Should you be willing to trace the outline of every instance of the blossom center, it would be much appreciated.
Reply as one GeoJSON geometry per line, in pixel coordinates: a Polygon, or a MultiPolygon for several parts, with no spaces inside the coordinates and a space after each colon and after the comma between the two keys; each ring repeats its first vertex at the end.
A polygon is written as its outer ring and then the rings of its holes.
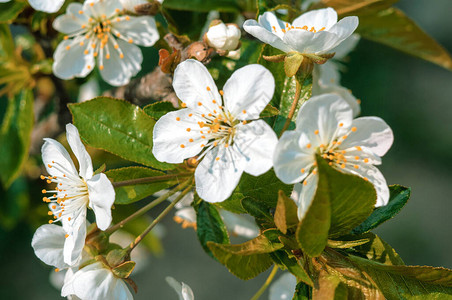
{"type": "Polygon", "coordinates": [[[295,26],[291,25],[288,23],[286,23],[284,28],[277,29],[276,26],[272,26],[273,32],[277,33],[281,32],[285,34],[291,30],[302,30],[311,32],[315,33],[323,31],[327,28],[325,27],[317,28],[317,29],[313,26],[310,27],[306,25],[302,26],[295,26]]]}
{"type": "MultiPolygon", "coordinates": [[[[120,39],[133,44],[133,39],[116,29],[119,23],[130,20],[130,16],[118,16],[121,11],[118,7],[111,16],[97,13],[103,10],[93,7],[96,3],[90,3],[88,13],[90,16],[85,23],[82,24],[80,29],[72,34],[64,37],[64,39],[75,38],[70,44],[65,47],[67,51],[74,47],[80,47],[84,48],[84,54],[90,56],[99,57],[101,61],[98,69],[103,70],[103,59],[109,60],[112,55],[112,51],[116,51],[120,59],[124,59],[124,54],[119,45],[116,39],[120,39]]],[[[78,14],[82,15],[87,12],[80,10],[78,14]]],[[[97,3],[99,5],[107,5],[101,2],[97,3]]],[[[87,68],[91,69],[92,65],[88,65],[87,68]]]]}
{"type": "MultiPolygon", "coordinates": [[[[369,159],[356,154],[364,150],[359,146],[344,149],[341,148],[341,144],[349,137],[349,135],[357,131],[356,127],[350,128],[345,134],[339,135],[338,132],[344,125],[343,123],[339,123],[331,141],[326,144],[320,142],[319,130],[315,130],[313,135],[312,142],[318,145],[314,153],[319,155],[328,162],[329,165],[341,169],[350,168],[359,169],[358,163],[361,162],[368,163],[369,159]]],[[[315,155],[313,159],[314,163],[306,168],[300,169],[301,173],[309,172],[309,174],[303,183],[305,186],[310,176],[317,174],[317,165],[315,155]]],[[[309,149],[312,147],[312,143],[308,143],[305,148],[309,149]]],[[[364,177],[365,181],[369,179],[364,177]]]]}
{"type": "Polygon", "coordinates": [[[42,190],[42,194],[50,194],[52,195],[43,197],[43,201],[49,204],[50,208],[49,215],[53,215],[54,220],[50,220],[49,223],[51,223],[65,219],[70,222],[76,212],[77,213],[81,208],[88,206],[89,201],[89,195],[87,183],[84,179],[74,174],[58,162],[52,161],[52,163],[47,165],[50,168],[54,168],[62,174],[62,176],[47,176],[41,175],[41,179],[47,181],[47,183],[56,183],[56,186],[54,190],[42,190]]]}

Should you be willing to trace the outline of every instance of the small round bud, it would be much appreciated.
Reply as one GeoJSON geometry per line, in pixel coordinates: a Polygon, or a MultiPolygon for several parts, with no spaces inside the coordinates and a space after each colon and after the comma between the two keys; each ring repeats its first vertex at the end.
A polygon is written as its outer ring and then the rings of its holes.
{"type": "Polygon", "coordinates": [[[218,20],[213,20],[211,25],[205,36],[205,39],[208,45],[211,47],[221,51],[232,51],[237,50],[240,44],[241,32],[239,28],[236,24],[225,24],[218,20]]]}

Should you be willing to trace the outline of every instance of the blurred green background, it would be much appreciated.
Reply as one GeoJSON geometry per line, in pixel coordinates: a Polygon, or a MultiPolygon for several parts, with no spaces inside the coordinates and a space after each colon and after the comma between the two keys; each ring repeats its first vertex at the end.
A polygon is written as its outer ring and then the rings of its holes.
{"type": "MultiPolygon", "coordinates": [[[[362,100],[362,114],[382,117],[393,128],[396,142],[383,160],[382,170],[389,184],[401,184],[412,188],[412,198],[398,216],[384,224],[375,232],[395,248],[407,264],[440,266],[452,268],[452,240],[451,236],[452,216],[452,130],[452,73],[437,66],[374,43],[362,40],[351,55],[347,73],[343,75],[342,84],[351,89],[355,95],[362,100]]],[[[259,288],[266,278],[266,273],[248,282],[242,281],[232,275],[222,266],[204,253],[193,229],[183,229],[168,216],[163,222],[167,232],[163,238],[164,256],[160,258],[151,258],[145,269],[133,277],[140,289],[135,299],[177,299],[176,295],[163,279],[169,275],[192,286],[196,299],[249,299],[259,288]]],[[[29,224],[20,222],[11,232],[0,226],[0,299],[59,299],[59,292],[49,284],[49,273],[54,272],[35,257],[30,244],[34,230],[29,224]]],[[[419,0],[402,0],[396,5],[452,53],[452,2],[448,0],[425,1],[419,0]]],[[[1,213],[12,207],[8,202],[9,194],[1,193],[1,213]]],[[[41,202],[41,195],[37,194],[30,201],[41,202]]],[[[30,211],[28,218],[39,218],[34,213],[30,211]]],[[[20,185],[13,193],[21,193],[20,185]]]]}

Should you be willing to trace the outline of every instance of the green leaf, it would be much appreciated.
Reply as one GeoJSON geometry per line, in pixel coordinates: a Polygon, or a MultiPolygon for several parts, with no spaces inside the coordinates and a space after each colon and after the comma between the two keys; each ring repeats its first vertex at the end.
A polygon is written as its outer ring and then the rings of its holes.
{"type": "Polygon", "coordinates": [[[388,244],[378,236],[370,232],[359,236],[369,239],[368,243],[354,247],[354,251],[358,252],[361,255],[368,258],[370,260],[378,262],[383,264],[390,265],[406,265],[396,251],[388,244]]]}
{"type": "Polygon", "coordinates": [[[176,109],[171,102],[164,101],[160,101],[160,102],[153,103],[148,105],[143,108],[144,112],[156,120],[160,119],[161,117],[169,112],[177,110],[176,109]]]}
{"type": "Polygon", "coordinates": [[[335,240],[328,240],[327,245],[329,247],[339,249],[345,249],[359,246],[370,242],[370,239],[368,238],[355,239],[357,238],[350,240],[339,240],[341,241],[335,240]]]}
{"type": "Polygon", "coordinates": [[[208,12],[212,10],[223,12],[237,12],[240,10],[239,1],[237,0],[192,0],[188,1],[184,0],[165,0],[163,3],[163,7],[167,9],[182,10],[202,12],[208,12]]]}
{"type": "Polygon", "coordinates": [[[280,190],[276,208],[274,216],[274,222],[277,227],[283,234],[287,234],[287,229],[298,224],[298,219],[297,214],[298,208],[293,200],[288,197],[280,190]]]}
{"type": "Polygon", "coordinates": [[[452,296],[452,271],[448,269],[423,266],[395,266],[387,265],[354,256],[349,256],[349,259],[361,270],[367,273],[371,277],[378,288],[384,295],[386,299],[450,299],[452,296]]]}
{"type": "Polygon", "coordinates": [[[328,237],[328,232],[330,228],[331,220],[331,208],[327,183],[320,177],[316,193],[309,208],[301,222],[299,224],[296,233],[297,241],[305,253],[310,256],[313,257],[319,256],[323,251],[327,243],[328,237]]]}
{"type": "Polygon", "coordinates": [[[25,2],[11,1],[10,2],[4,3],[0,3],[0,23],[6,23],[11,21],[15,19],[24,9],[27,5],[25,2]]]}
{"type": "Polygon", "coordinates": [[[305,102],[311,97],[312,93],[312,74],[303,74],[297,73],[294,77],[295,86],[294,87],[290,84],[287,91],[284,89],[280,104],[281,116],[288,117],[292,107],[295,97],[297,97],[296,92],[297,86],[300,90],[300,93],[294,114],[293,115],[295,119],[301,106],[305,102]]]}
{"type": "Polygon", "coordinates": [[[15,226],[21,222],[23,217],[27,215],[28,210],[30,202],[30,198],[29,187],[27,181],[24,177],[20,177],[11,184],[8,190],[4,190],[0,185],[0,192],[2,195],[2,199],[0,202],[0,227],[6,230],[12,230],[15,226]]]}
{"type": "Polygon", "coordinates": [[[309,286],[302,282],[299,282],[296,286],[294,295],[292,299],[293,300],[308,300],[312,299],[312,294],[311,289],[309,286]]]}
{"type": "MultiPolygon", "coordinates": [[[[281,110],[281,106],[280,104],[282,100],[283,91],[288,88],[290,82],[285,82],[290,79],[285,76],[284,68],[284,64],[282,63],[271,62],[266,60],[261,57],[264,56],[273,56],[283,54],[283,52],[268,45],[264,44],[261,51],[261,56],[257,62],[262,65],[268,69],[272,74],[275,80],[275,91],[272,99],[270,103],[273,106],[281,110]]],[[[293,81],[293,87],[295,87],[295,81],[293,81]]]]}
{"type": "Polygon", "coordinates": [[[297,239],[304,251],[310,256],[317,256],[321,254],[327,243],[328,237],[336,237],[347,233],[358,224],[359,224],[369,216],[373,209],[377,198],[375,189],[372,184],[358,176],[343,173],[329,166],[327,162],[317,154],[317,159],[319,178],[317,189],[313,200],[303,219],[300,223],[297,230],[297,239]]]}
{"type": "Polygon", "coordinates": [[[246,213],[241,204],[241,200],[247,197],[255,198],[256,199],[270,207],[276,207],[276,203],[278,198],[278,191],[281,190],[288,194],[292,191],[293,186],[286,185],[277,178],[273,170],[271,170],[266,173],[257,177],[245,173],[243,174],[239,184],[229,199],[223,202],[217,203],[217,206],[235,213],[246,213]]]}
{"type": "Polygon", "coordinates": [[[415,22],[408,17],[401,11],[396,8],[391,8],[384,10],[374,10],[360,16],[360,23],[357,32],[364,38],[389,46],[398,50],[431,62],[450,70],[452,70],[452,58],[448,52],[437,42],[420,28],[415,22]]]}
{"type": "Polygon", "coordinates": [[[279,110],[271,105],[269,104],[268,104],[265,109],[261,112],[260,117],[260,118],[271,117],[275,116],[279,114],[279,110]]]}
{"type": "Polygon", "coordinates": [[[127,261],[119,265],[112,269],[112,271],[117,277],[122,278],[128,278],[134,269],[136,264],[134,261],[127,261]]]}
{"type": "Polygon", "coordinates": [[[263,234],[254,239],[238,245],[225,245],[208,242],[207,245],[214,255],[221,263],[227,267],[230,272],[239,278],[245,280],[253,278],[270,267],[274,263],[268,253],[274,252],[284,246],[281,244],[272,244],[263,234]]]}
{"type": "Polygon", "coordinates": [[[365,13],[376,12],[390,7],[400,0],[338,0],[322,0],[321,3],[324,7],[331,7],[335,9],[339,16],[344,17],[342,16],[351,15],[360,16],[365,13]]]}
{"type": "Polygon", "coordinates": [[[241,202],[242,207],[243,207],[247,213],[259,220],[262,220],[267,222],[272,223],[273,221],[272,215],[270,213],[270,207],[260,201],[257,200],[253,198],[247,197],[241,200],[241,202]]]}
{"type": "Polygon", "coordinates": [[[33,94],[31,90],[23,90],[14,97],[9,99],[7,110],[1,125],[0,134],[0,178],[4,187],[7,189],[20,173],[21,168],[27,159],[29,150],[31,134],[34,122],[33,105],[33,94]]]}
{"type": "Polygon", "coordinates": [[[301,281],[307,284],[308,285],[313,286],[314,284],[312,280],[301,264],[301,261],[294,258],[289,258],[289,257],[286,252],[282,250],[278,250],[270,254],[274,261],[281,265],[285,268],[291,273],[295,276],[297,277],[297,281],[301,281]]]}
{"type": "Polygon", "coordinates": [[[173,169],[174,165],[159,162],[152,154],[152,149],[153,145],[152,134],[155,121],[149,116],[139,107],[122,100],[105,97],[99,97],[92,100],[77,104],[70,104],[69,108],[73,116],[73,120],[75,125],[78,129],[83,140],[92,147],[102,149],[125,159],[158,169],[165,170],[173,169]]]}
{"type": "Polygon", "coordinates": [[[207,245],[208,242],[212,242],[220,244],[229,244],[229,238],[226,227],[219,213],[215,207],[207,202],[201,201],[197,209],[197,232],[198,238],[201,244],[204,249],[210,256],[214,257],[207,245]]]}
{"type": "MultiPolygon", "coordinates": [[[[116,195],[115,204],[121,204],[121,205],[133,203],[143,199],[159,191],[170,187],[177,183],[177,179],[171,179],[166,181],[161,181],[150,183],[118,187],[115,188],[116,195]]],[[[107,177],[113,182],[117,182],[122,181],[150,177],[163,176],[165,173],[155,170],[143,167],[127,167],[123,168],[110,170],[106,172],[107,177]]]]}
{"type": "Polygon", "coordinates": [[[368,217],[373,212],[377,197],[375,189],[371,183],[358,176],[343,173],[329,166],[326,161],[318,156],[317,161],[320,181],[324,180],[327,187],[327,194],[331,207],[331,227],[329,233],[329,237],[337,237],[349,233],[351,229],[355,227],[368,217]]]}
{"type": "Polygon", "coordinates": [[[389,186],[390,192],[390,198],[388,204],[384,206],[376,208],[370,216],[362,223],[357,227],[353,229],[352,234],[360,234],[371,230],[375,228],[384,222],[394,217],[402,208],[406,204],[410,197],[411,189],[398,185],[389,186]]]}
{"type": "Polygon", "coordinates": [[[1,58],[2,60],[13,56],[14,48],[14,43],[11,32],[8,24],[0,24],[0,48],[1,58]]]}
{"type": "Polygon", "coordinates": [[[339,300],[348,299],[348,292],[346,286],[342,283],[340,278],[336,276],[331,275],[324,271],[321,271],[318,280],[318,284],[313,290],[313,295],[312,299],[319,299],[317,300],[326,299],[333,299],[333,300],[337,299],[339,300]]]}

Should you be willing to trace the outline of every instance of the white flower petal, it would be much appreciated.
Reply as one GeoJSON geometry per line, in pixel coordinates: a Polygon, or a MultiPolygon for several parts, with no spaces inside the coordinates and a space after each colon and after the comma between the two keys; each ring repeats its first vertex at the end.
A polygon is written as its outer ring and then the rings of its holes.
{"type": "Polygon", "coordinates": [[[49,138],[45,138],[44,143],[41,150],[42,154],[42,159],[47,171],[51,176],[55,176],[61,178],[65,175],[72,175],[78,178],[78,173],[67,150],[57,141],[49,138]],[[54,165],[54,162],[60,166],[57,168],[49,166],[54,165]]]}
{"type": "Polygon", "coordinates": [[[369,182],[373,184],[375,189],[377,193],[377,201],[375,206],[378,207],[386,205],[388,203],[390,194],[388,186],[386,181],[384,177],[380,171],[374,166],[370,164],[360,163],[358,170],[350,166],[346,166],[345,170],[351,173],[362,177],[368,179],[369,182]]]}
{"type": "Polygon", "coordinates": [[[96,262],[77,271],[68,282],[66,282],[62,289],[62,296],[75,295],[83,300],[102,300],[106,299],[125,300],[132,300],[133,296],[128,289],[126,284],[120,279],[115,277],[111,271],[103,267],[102,263],[96,262]]]}
{"type": "Polygon", "coordinates": [[[52,13],[56,12],[61,8],[64,3],[64,0],[28,0],[29,4],[36,10],[43,11],[43,12],[52,13]]]}
{"type": "Polygon", "coordinates": [[[285,34],[283,39],[286,44],[291,45],[289,46],[297,52],[311,54],[309,53],[320,54],[327,52],[338,44],[338,36],[331,32],[326,31],[316,32],[316,33],[300,29],[294,29],[289,31],[285,34]]]}
{"type": "Polygon", "coordinates": [[[347,89],[341,86],[332,84],[328,85],[321,85],[317,83],[315,83],[314,82],[312,91],[313,95],[318,95],[325,94],[329,93],[338,95],[347,102],[347,103],[351,108],[353,112],[353,117],[355,117],[360,114],[360,105],[357,99],[353,95],[350,90],[347,89]]]}
{"type": "Polygon", "coordinates": [[[274,154],[274,169],[277,176],[280,180],[287,184],[293,184],[302,181],[309,173],[310,168],[314,164],[316,147],[311,145],[309,149],[306,146],[309,142],[306,135],[297,131],[285,131],[277,144],[274,154]]]}
{"type": "Polygon", "coordinates": [[[358,26],[359,22],[359,21],[358,17],[354,16],[350,16],[342,19],[332,27],[328,31],[334,33],[337,35],[338,39],[335,45],[330,48],[330,49],[324,51],[326,52],[331,49],[338,46],[338,45],[350,36],[351,36],[358,26]]]}
{"type": "Polygon", "coordinates": [[[328,145],[335,137],[343,135],[349,128],[352,122],[352,110],[345,100],[335,94],[323,94],[311,98],[302,106],[299,112],[296,123],[297,129],[305,133],[311,139],[313,143],[323,144],[328,145]],[[318,130],[318,135],[313,134],[318,130]],[[343,127],[339,127],[340,123],[342,123],[343,127]]]}
{"type": "Polygon", "coordinates": [[[271,100],[273,96],[275,86],[275,82],[273,76],[269,70],[262,66],[257,64],[251,64],[236,70],[228,80],[224,86],[224,104],[228,111],[232,113],[238,120],[245,120],[258,119],[260,114],[271,100]]]}
{"type": "Polygon", "coordinates": [[[82,26],[87,24],[89,17],[84,14],[80,14],[79,11],[82,11],[83,7],[81,3],[70,3],[67,8],[66,13],[57,17],[53,22],[53,26],[56,30],[65,34],[72,34],[78,31],[82,30],[82,26]]]}
{"type": "Polygon", "coordinates": [[[63,253],[64,258],[64,262],[72,266],[76,264],[81,260],[83,248],[85,244],[86,232],[86,208],[82,206],[79,211],[74,214],[70,227],[71,231],[69,232],[67,231],[68,236],[65,240],[63,253]]]}
{"type": "Polygon", "coordinates": [[[317,189],[318,179],[318,175],[311,173],[305,180],[302,184],[296,184],[293,189],[298,191],[295,192],[300,196],[296,202],[298,207],[298,219],[301,221],[304,217],[310,206],[314,198],[317,189]]]}
{"type": "Polygon", "coordinates": [[[116,49],[110,39],[106,47],[110,57],[109,59],[106,58],[106,54],[104,54],[99,63],[100,72],[103,79],[112,86],[121,86],[127,84],[130,80],[134,76],[141,70],[141,64],[143,59],[141,50],[136,46],[120,39],[116,40],[120,48],[116,49]],[[121,53],[124,54],[123,58],[120,57],[121,53]]]}
{"type": "Polygon", "coordinates": [[[85,39],[82,35],[73,39],[63,40],[58,46],[54,54],[53,73],[59,78],[67,80],[76,77],[86,77],[92,70],[95,65],[94,56],[90,54],[86,55],[84,53],[89,47],[88,43],[85,43],[85,39]],[[79,46],[82,41],[84,46],[79,46]]]}
{"type": "Polygon", "coordinates": [[[119,0],[107,0],[109,1],[101,0],[85,0],[84,4],[83,5],[83,10],[87,13],[95,17],[95,18],[99,18],[103,15],[105,15],[108,19],[116,14],[117,14],[116,9],[122,10],[123,8],[119,0]]]}
{"type": "Polygon", "coordinates": [[[86,180],[90,179],[93,175],[93,170],[92,161],[85,147],[81,141],[79,133],[77,128],[72,124],[67,124],[66,127],[67,140],[74,154],[78,160],[80,168],[79,175],[86,180]]]}
{"type": "Polygon", "coordinates": [[[347,38],[336,47],[330,50],[336,54],[333,58],[335,60],[343,60],[349,53],[355,49],[357,45],[360,40],[360,35],[358,34],[353,34],[347,38]]]}
{"type": "Polygon", "coordinates": [[[184,159],[192,157],[198,154],[203,149],[202,144],[208,142],[200,138],[198,122],[205,120],[197,116],[196,112],[190,109],[182,109],[180,110],[168,113],[159,119],[157,123],[155,124],[153,132],[153,149],[152,151],[157,160],[170,163],[182,163],[184,159]],[[193,138],[193,142],[189,141],[193,138]],[[189,117],[190,113],[193,116],[189,117]]]}
{"type": "Polygon", "coordinates": [[[289,300],[293,297],[297,283],[297,280],[295,276],[288,272],[283,273],[277,280],[272,283],[269,289],[269,300],[289,300]]]}
{"type": "Polygon", "coordinates": [[[354,120],[351,126],[357,128],[356,132],[351,132],[346,140],[342,143],[341,148],[345,149],[356,146],[366,147],[379,156],[383,156],[388,151],[392,144],[394,139],[393,133],[390,127],[386,123],[385,121],[377,117],[362,117],[354,120]]]}
{"type": "Polygon", "coordinates": [[[243,26],[244,30],[261,41],[274,47],[284,52],[289,52],[294,51],[289,46],[285,44],[281,38],[266,28],[263,28],[267,25],[262,25],[254,20],[246,20],[243,26]]]}
{"type": "Polygon", "coordinates": [[[35,252],[35,255],[42,261],[48,265],[54,266],[56,268],[62,269],[68,267],[63,258],[63,251],[65,240],[65,235],[66,233],[62,227],[57,225],[49,224],[45,224],[38,228],[33,236],[32,242],[31,244],[35,252]]]}
{"type": "Polygon", "coordinates": [[[175,290],[179,297],[179,300],[194,300],[194,295],[190,287],[184,283],[180,283],[173,278],[171,277],[166,277],[166,280],[169,285],[175,290]]]}
{"type": "Polygon", "coordinates": [[[154,45],[158,41],[160,37],[158,32],[156,23],[154,18],[149,16],[142,16],[138,17],[128,17],[131,19],[122,21],[114,24],[114,29],[118,30],[123,37],[127,40],[131,39],[133,43],[139,45],[148,47],[154,45]]]}
{"type": "Polygon", "coordinates": [[[197,60],[189,59],[178,65],[174,73],[173,86],[174,89],[178,98],[187,105],[187,107],[197,111],[209,113],[218,108],[217,105],[222,103],[220,95],[213,79],[205,66],[197,60]],[[214,104],[211,100],[215,100],[217,104],[214,104]]]}
{"type": "Polygon", "coordinates": [[[244,171],[254,176],[258,176],[270,170],[273,165],[273,154],[278,141],[277,137],[272,128],[262,120],[258,120],[244,125],[241,124],[236,126],[236,134],[234,138],[235,147],[245,159],[244,171]]]}
{"type": "Polygon", "coordinates": [[[230,196],[237,185],[243,172],[244,164],[244,159],[235,148],[235,144],[233,146],[226,148],[222,146],[216,147],[209,151],[198,165],[195,172],[196,190],[199,196],[204,200],[211,203],[224,201],[230,196]]]}
{"type": "Polygon", "coordinates": [[[265,12],[264,14],[259,16],[258,21],[261,26],[269,32],[277,36],[278,36],[281,40],[284,34],[282,30],[282,29],[286,29],[290,24],[281,20],[279,20],[273,12],[265,12]]]}
{"type": "Polygon", "coordinates": [[[111,211],[111,206],[113,205],[115,198],[115,192],[113,186],[110,181],[105,174],[101,173],[94,176],[86,182],[88,187],[89,195],[89,205],[94,211],[96,218],[96,223],[99,229],[106,230],[109,226],[112,220],[111,211]]]}
{"type": "Polygon", "coordinates": [[[324,30],[328,31],[331,27],[337,23],[338,16],[336,12],[333,8],[329,7],[328,8],[309,11],[296,18],[293,22],[292,25],[296,27],[300,27],[307,26],[310,30],[313,26],[317,31],[323,28],[325,28],[324,30]]]}
{"type": "Polygon", "coordinates": [[[259,228],[253,219],[246,215],[240,215],[224,210],[219,210],[220,214],[222,218],[228,231],[232,233],[249,239],[253,239],[259,235],[259,228]]]}
{"type": "Polygon", "coordinates": [[[325,64],[321,65],[316,64],[314,67],[313,76],[313,95],[318,95],[322,93],[317,90],[324,86],[335,85],[339,85],[341,76],[339,72],[338,64],[336,62],[329,60],[325,64]],[[318,86],[321,85],[321,87],[318,86]]]}

